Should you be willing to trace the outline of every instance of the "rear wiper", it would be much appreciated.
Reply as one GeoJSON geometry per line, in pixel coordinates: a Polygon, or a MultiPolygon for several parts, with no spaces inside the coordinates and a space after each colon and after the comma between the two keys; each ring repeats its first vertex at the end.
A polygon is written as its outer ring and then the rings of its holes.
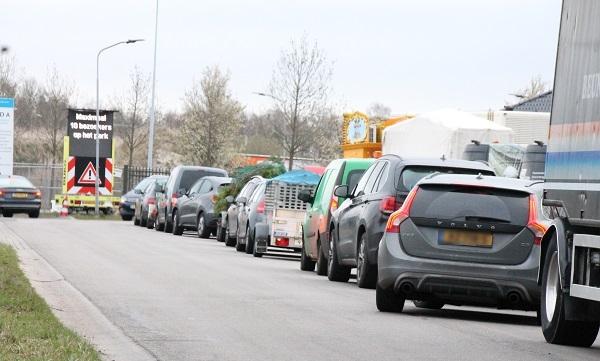
{"type": "MultiPolygon", "coordinates": [[[[480,216],[464,216],[464,220],[467,221],[486,221],[493,222],[510,223],[510,220],[505,219],[501,218],[492,217],[480,216]]],[[[461,216],[457,217],[451,220],[455,220],[458,218],[463,216],[461,216]]]]}

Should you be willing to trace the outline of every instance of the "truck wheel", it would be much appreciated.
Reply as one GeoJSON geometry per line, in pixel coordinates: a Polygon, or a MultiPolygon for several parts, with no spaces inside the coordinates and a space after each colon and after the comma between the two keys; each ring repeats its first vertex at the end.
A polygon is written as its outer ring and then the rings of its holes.
{"type": "Polygon", "coordinates": [[[390,290],[384,290],[378,283],[376,286],[376,306],[380,312],[394,312],[398,313],[402,312],[405,301],[403,297],[397,294],[390,290]]]}
{"type": "Polygon", "coordinates": [[[3,217],[5,217],[9,218],[13,216],[13,213],[9,211],[3,211],[2,213],[3,217]]]}
{"type": "Polygon", "coordinates": [[[320,238],[320,236],[317,242],[318,255],[316,265],[316,270],[317,274],[322,276],[327,275],[327,271],[328,261],[326,256],[322,248],[320,238]]]}
{"type": "Polygon", "coordinates": [[[210,230],[206,225],[205,218],[203,213],[202,213],[198,216],[197,221],[197,232],[199,237],[202,238],[209,238],[210,234],[210,230]]]}
{"type": "MultiPolygon", "coordinates": [[[[131,221],[133,217],[134,216],[126,215],[122,215],[121,217],[123,221],[131,221]]],[[[71,213],[70,211],[69,213],[71,213]]]]}
{"type": "Polygon", "coordinates": [[[336,244],[334,240],[334,230],[332,229],[330,233],[329,240],[328,270],[327,276],[330,281],[342,282],[346,282],[350,279],[351,268],[346,266],[340,265],[337,256],[337,249],[336,244]]]}
{"type": "Polygon", "coordinates": [[[40,210],[39,209],[34,211],[29,212],[29,218],[38,218],[40,214],[40,210]]]}
{"type": "Polygon", "coordinates": [[[183,226],[180,225],[180,217],[177,210],[173,210],[173,215],[172,230],[172,234],[175,235],[182,235],[183,233],[183,226]]]}
{"type": "Polygon", "coordinates": [[[375,288],[377,281],[377,270],[376,266],[370,264],[368,258],[368,252],[366,238],[366,232],[363,232],[360,239],[360,243],[358,247],[357,264],[357,283],[358,287],[363,288],[368,288],[372,289],[375,288]]]}
{"type": "Polygon", "coordinates": [[[256,240],[254,240],[253,245],[253,253],[252,251],[253,256],[258,258],[262,257],[263,254],[258,252],[257,249],[257,244],[256,240]]]}
{"type": "Polygon", "coordinates": [[[254,248],[254,236],[251,236],[251,234],[249,228],[248,228],[246,232],[247,232],[246,241],[246,245],[245,250],[246,254],[253,254],[254,248]]]}
{"type": "Polygon", "coordinates": [[[305,271],[314,271],[315,267],[315,262],[306,255],[305,246],[303,243],[301,250],[300,270],[305,271]]]}
{"type": "Polygon", "coordinates": [[[560,283],[559,264],[556,235],[554,234],[548,247],[543,268],[541,296],[541,321],[543,334],[548,343],[584,347],[590,347],[594,342],[597,336],[599,329],[599,322],[595,322],[573,321],[565,319],[565,295],[562,291],[560,283]]]}

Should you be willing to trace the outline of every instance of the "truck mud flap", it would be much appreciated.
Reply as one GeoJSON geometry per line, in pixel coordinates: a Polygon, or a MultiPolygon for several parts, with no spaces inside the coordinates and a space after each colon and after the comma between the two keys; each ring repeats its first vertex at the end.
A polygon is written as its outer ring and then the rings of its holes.
{"type": "Polygon", "coordinates": [[[255,241],[256,251],[259,253],[266,253],[268,245],[269,239],[269,226],[264,223],[257,223],[255,227],[255,241]]]}

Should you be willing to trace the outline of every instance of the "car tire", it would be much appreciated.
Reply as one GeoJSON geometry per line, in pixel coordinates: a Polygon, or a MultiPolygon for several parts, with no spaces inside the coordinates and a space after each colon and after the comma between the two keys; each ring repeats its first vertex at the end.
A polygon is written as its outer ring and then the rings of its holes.
{"type": "Polygon", "coordinates": [[[341,282],[348,282],[349,278],[350,278],[351,268],[346,266],[341,265],[338,260],[337,253],[337,248],[336,243],[334,239],[334,234],[335,230],[331,230],[329,238],[330,240],[329,246],[328,265],[328,269],[327,276],[330,281],[341,282]]]}
{"type": "Polygon", "coordinates": [[[154,226],[155,221],[149,218],[148,219],[146,223],[146,227],[147,229],[151,229],[155,227],[154,226]]]}
{"type": "Polygon", "coordinates": [[[395,293],[391,290],[384,290],[378,283],[376,286],[376,303],[377,309],[381,312],[393,312],[398,313],[402,312],[405,302],[405,298],[395,293]]]}
{"type": "Polygon", "coordinates": [[[200,213],[200,214],[197,219],[197,233],[200,239],[201,238],[209,238],[210,236],[211,231],[206,225],[205,218],[203,213],[200,213]]]}
{"type": "Polygon", "coordinates": [[[216,238],[218,242],[224,242],[225,240],[225,228],[224,228],[219,225],[217,227],[216,238]]]}
{"type": "Polygon", "coordinates": [[[183,226],[180,225],[180,218],[179,214],[177,210],[173,210],[173,214],[172,229],[172,234],[175,235],[182,235],[183,233],[183,226]]]}
{"type": "Polygon", "coordinates": [[[377,269],[376,265],[370,265],[368,257],[368,248],[366,238],[366,232],[363,232],[360,238],[358,246],[357,259],[357,283],[358,287],[363,288],[367,288],[371,289],[375,288],[377,281],[377,269]]]}
{"type": "Polygon", "coordinates": [[[598,334],[600,322],[596,321],[589,322],[583,321],[574,321],[565,319],[565,303],[567,295],[563,293],[560,285],[559,264],[559,258],[557,248],[557,239],[555,234],[551,239],[545,257],[542,276],[541,301],[541,321],[543,334],[547,342],[555,344],[584,347],[590,347],[594,342],[598,334]]]}
{"type": "Polygon", "coordinates": [[[425,300],[413,300],[414,305],[418,308],[428,309],[437,310],[442,309],[445,304],[441,302],[437,301],[425,300]]]}
{"type": "Polygon", "coordinates": [[[241,252],[245,252],[247,242],[248,232],[248,227],[246,227],[246,234],[244,238],[246,239],[246,241],[243,245],[240,241],[241,240],[238,233],[236,240],[236,246],[235,244],[236,251],[241,252]]]}
{"type": "Polygon", "coordinates": [[[253,256],[259,258],[263,256],[263,253],[259,253],[257,250],[257,243],[255,239],[253,243],[252,252],[253,256]]]}
{"type": "Polygon", "coordinates": [[[236,244],[236,239],[235,237],[231,237],[229,232],[229,228],[227,226],[225,233],[225,245],[228,247],[234,247],[236,244]]]}
{"type": "Polygon", "coordinates": [[[40,214],[40,210],[38,209],[39,210],[32,211],[28,213],[30,219],[31,218],[38,218],[40,214]]]}
{"type": "Polygon", "coordinates": [[[123,221],[131,221],[133,218],[133,216],[127,215],[122,215],[121,217],[123,221]]]}
{"type": "Polygon", "coordinates": [[[134,215],[133,220],[134,225],[139,226],[140,224],[140,220],[136,217],[134,215]]]}
{"type": "Polygon", "coordinates": [[[315,261],[312,260],[306,255],[305,246],[303,243],[301,250],[300,269],[303,271],[314,271],[315,267],[315,261]]]}
{"type": "Polygon", "coordinates": [[[254,248],[254,237],[252,236],[251,235],[249,227],[247,230],[246,245],[245,250],[246,254],[253,254],[254,248]]]}
{"type": "Polygon", "coordinates": [[[13,217],[13,213],[9,211],[2,211],[2,213],[3,217],[7,217],[8,218],[13,217]]]}
{"type": "Polygon", "coordinates": [[[165,233],[171,233],[172,231],[172,223],[169,223],[167,215],[167,211],[165,208],[165,221],[163,229],[165,233]]]}
{"type": "Polygon", "coordinates": [[[160,223],[157,215],[157,218],[154,223],[155,223],[154,227],[156,231],[163,232],[164,230],[164,223],[160,223]]]}
{"type": "Polygon", "coordinates": [[[145,219],[143,214],[142,212],[140,223],[140,226],[145,227],[146,227],[148,222],[148,218],[146,217],[145,219]]]}
{"type": "Polygon", "coordinates": [[[318,240],[318,247],[317,245],[318,251],[318,256],[316,264],[316,273],[319,275],[323,276],[327,275],[327,272],[328,260],[322,248],[320,238],[318,240]]]}

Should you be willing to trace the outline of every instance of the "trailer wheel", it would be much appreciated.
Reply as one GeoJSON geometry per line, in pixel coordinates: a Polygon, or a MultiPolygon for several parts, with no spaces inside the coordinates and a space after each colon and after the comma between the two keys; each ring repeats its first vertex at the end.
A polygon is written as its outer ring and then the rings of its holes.
{"type": "Polygon", "coordinates": [[[594,342],[597,336],[599,328],[599,322],[595,322],[573,321],[565,319],[565,301],[566,295],[564,294],[560,284],[559,263],[556,234],[552,238],[547,250],[543,268],[541,296],[541,323],[544,336],[548,343],[584,347],[590,347],[594,342]]]}

